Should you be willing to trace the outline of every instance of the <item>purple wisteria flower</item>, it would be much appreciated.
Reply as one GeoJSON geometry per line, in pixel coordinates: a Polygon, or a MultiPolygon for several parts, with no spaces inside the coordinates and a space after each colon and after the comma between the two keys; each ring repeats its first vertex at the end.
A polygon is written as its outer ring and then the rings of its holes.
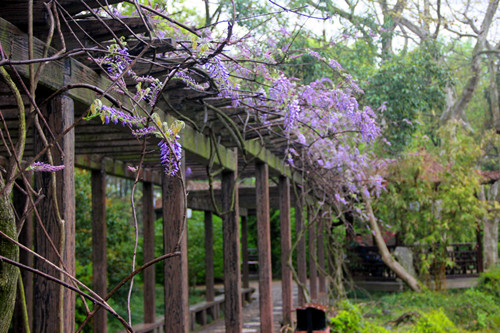
{"type": "Polygon", "coordinates": [[[65,167],[64,165],[60,165],[56,166],[52,165],[42,162],[34,162],[29,168],[28,166],[28,170],[31,170],[35,172],[56,172],[64,169],[65,167]]]}
{"type": "Polygon", "coordinates": [[[237,89],[239,88],[233,84],[229,79],[229,71],[226,66],[218,56],[216,56],[211,59],[212,60],[204,65],[205,69],[207,69],[209,73],[211,78],[218,84],[220,92],[219,91],[219,96],[225,98],[230,98],[232,101],[233,107],[237,107],[239,104],[239,95],[237,89]]]}
{"type": "Polygon", "coordinates": [[[133,135],[139,138],[152,134],[157,131],[157,128],[154,126],[150,126],[148,127],[147,127],[139,129],[133,129],[132,132],[133,135]]]}
{"type": "Polygon", "coordinates": [[[115,124],[121,123],[123,127],[124,126],[133,127],[138,127],[144,125],[146,121],[145,118],[141,117],[133,116],[118,110],[112,107],[104,105],[101,105],[100,109],[96,109],[96,111],[101,112],[101,116],[103,123],[108,124],[112,122],[115,124]]]}
{"type": "Polygon", "coordinates": [[[178,143],[179,136],[175,136],[175,139],[171,139],[170,143],[165,141],[166,140],[162,140],[157,144],[160,148],[160,152],[161,156],[160,159],[162,164],[164,168],[164,172],[169,175],[174,176],[180,169],[182,154],[182,148],[179,142],[178,143]],[[172,152],[171,147],[173,150],[172,152]]]}

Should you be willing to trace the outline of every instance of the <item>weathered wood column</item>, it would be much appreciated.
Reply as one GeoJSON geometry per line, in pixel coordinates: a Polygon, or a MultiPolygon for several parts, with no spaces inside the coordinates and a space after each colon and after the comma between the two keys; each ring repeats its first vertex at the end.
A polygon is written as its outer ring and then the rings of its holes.
{"type": "Polygon", "coordinates": [[[317,229],[317,254],[319,269],[318,279],[319,289],[319,293],[322,294],[326,293],[326,287],[325,264],[325,257],[324,236],[324,232],[325,218],[328,218],[330,216],[328,212],[327,217],[321,217],[318,224],[317,229]]]}
{"type": "MultiPolygon", "coordinates": [[[[104,170],[93,170],[91,173],[92,211],[92,250],[93,272],[92,282],[94,291],[100,296],[105,297],[107,293],[107,254],[106,231],[106,175],[104,170]]],[[[93,332],[98,333],[102,333],[107,332],[107,312],[102,308],[97,311],[93,321],[93,332]]]]}
{"type": "MultiPolygon", "coordinates": [[[[306,256],[305,235],[304,210],[305,204],[305,199],[301,188],[296,188],[295,209],[296,234],[297,244],[296,248],[297,250],[297,269],[298,279],[301,284],[305,287],[307,282],[307,260],[306,256]]],[[[305,296],[304,292],[303,287],[299,285],[298,288],[298,302],[297,306],[303,306],[305,303],[305,296]]]]}
{"type": "Polygon", "coordinates": [[[316,301],[318,297],[317,278],[317,272],[316,261],[317,257],[316,244],[316,229],[317,221],[315,221],[315,215],[312,207],[308,207],[308,228],[309,262],[309,288],[310,292],[311,300],[316,301]]]}
{"type": "Polygon", "coordinates": [[[268,167],[266,163],[256,162],[256,182],[257,238],[258,251],[259,271],[259,293],[260,323],[262,332],[273,332],[272,289],[271,245],[270,236],[269,192],[269,187],[268,180],[269,176],[268,167]]]}
{"type": "Polygon", "coordinates": [[[162,180],[163,233],[164,239],[164,252],[169,253],[180,250],[182,255],[165,260],[164,265],[164,276],[165,282],[164,286],[165,302],[164,308],[165,328],[165,333],[178,332],[189,332],[188,284],[187,240],[187,227],[184,220],[185,214],[185,195],[181,177],[185,177],[182,169],[177,175],[173,176],[163,175],[162,180]]]}
{"type": "MultiPolygon", "coordinates": [[[[214,262],[213,239],[213,217],[211,211],[204,211],[205,246],[205,270],[206,274],[205,278],[206,292],[206,301],[208,302],[213,301],[215,296],[214,283],[214,262]]],[[[210,313],[213,319],[215,319],[214,313],[210,313]]]]}
{"type": "MultiPolygon", "coordinates": [[[[241,216],[241,241],[242,263],[242,284],[243,288],[249,288],[249,269],[248,246],[248,220],[247,216],[241,216]]],[[[248,293],[247,297],[247,301],[249,301],[250,296],[248,293]]]]}
{"type": "MultiPolygon", "coordinates": [[[[154,185],[150,182],[143,182],[143,196],[142,200],[143,204],[143,238],[144,236],[143,246],[144,264],[154,259],[155,255],[154,251],[155,245],[155,223],[154,200],[154,185]]],[[[155,267],[154,265],[144,269],[144,296],[143,300],[144,314],[144,323],[155,323],[155,267]]]]}
{"type": "Polygon", "coordinates": [[[223,224],[224,279],[225,301],[224,305],[225,323],[225,331],[228,333],[241,333],[243,321],[242,316],[241,285],[240,258],[239,223],[239,209],[237,179],[237,172],[227,170],[222,173],[222,186],[221,190],[222,200],[222,210],[227,213],[222,216],[223,224]]]}
{"type": "MultiPolygon", "coordinates": [[[[74,176],[74,130],[70,130],[58,143],[62,152],[56,147],[50,148],[55,165],[64,164],[65,168],[61,171],[56,172],[56,196],[54,197],[51,184],[52,174],[44,172],[37,172],[35,179],[35,189],[41,189],[46,198],[37,207],[40,218],[34,222],[35,228],[35,250],[41,255],[56,264],[61,264],[60,255],[63,260],[64,266],[70,274],[75,275],[75,199],[74,176]],[[63,253],[59,253],[62,242],[61,235],[64,235],[63,253]],[[58,218],[55,210],[56,202],[61,219],[58,218]],[[45,230],[49,236],[50,240],[46,237],[45,230]],[[54,249],[51,243],[55,245],[57,253],[54,249]]],[[[75,293],[59,285],[35,274],[34,279],[34,293],[33,326],[37,332],[57,333],[70,332],[74,331],[75,305],[75,293]]],[[[66,96],[57,96],[42,111],[51,129],[55,136],[63,132],[74,123],[74,105],[73,100],[66,96]]],[[[35,267],[40,270],[51,275],[62,279],[67,283],[73,283],[53,269],[48,267],[43,261],[35,258],[35,267]]],[[[44,147],[42,140],[35,130],[35,151],[41,151],[44,147]]],[[[52,140],[47,128],[41,123],[48,140],[52,140]]],[[[40,159],[47,162],[46,156],[40,159]]]]}
{"type": "Polygon", "coordinates": [[[282,309],[283,325],[292,325],[292,320],[291,316],[293,303],[292,298],[292,273],[290,268],[288,265],[291,252],[291,231],[290,208],[290,187],[288,178],[282,176],[279,178],[280,222],[281,244],[281,260],[282,282],[282,309]]]}
{"type": "MultiPolygon", "coordinates": [[[[33,331],[32,321],[33,299],[33,275],[30,271],[21,270],[22,279],[24,287],[28,318],[30,331],[33,331]]],[[[22,244],[31,249],[33,249],[33,218],[32,214],[28,214],[22,225],[18,222],[17,229],[22,228],[18,240],[22,244]]],[[[13,319],[13,331],[21,333],[27,332],[24,322],[23,308],[20,296],[20,292],[18,287],[14,316],[13,319]]],[[[15,186],[13,188],[13,203],[17,216],[22,217],[24,213],[27,201],[27,196],[15,186]]],[[[20,249],[19,254],[19,261],[23,264],[33,268],[34,257],[26,251],[20,249]]],[[[26,188],[22,179],[18,179],[16,182],[18,186],[24,190],[26,188]]],[[[31,181],[33,173],[29,172],[26,175],[27,180],[31,181]]]]}

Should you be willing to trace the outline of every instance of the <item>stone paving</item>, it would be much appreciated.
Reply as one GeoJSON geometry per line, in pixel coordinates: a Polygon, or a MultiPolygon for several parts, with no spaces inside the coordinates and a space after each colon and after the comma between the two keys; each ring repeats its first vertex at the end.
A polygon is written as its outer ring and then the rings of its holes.
{"type": "MultiPolygon", "coordinates": [[[[253,301],[245,306],[243,309],[243,333],[256,333],[260,332],[259,308],[258,295],[258,283],[251,283],[251,287],[254,287],[256,291],[253,295],[253,301]]],[[[280,325],[282,318],[281,281],[273,281],[272,287],[273,299],[273,314],[274,332],[276,333],[280,332],[280,325]]],[[[198,333],[221,333],[225,332],[224,318],[221,318],[196,331],[198,333]]],[[[294,302],[296,299],[296,288],[294,288],[294,302]]]]}

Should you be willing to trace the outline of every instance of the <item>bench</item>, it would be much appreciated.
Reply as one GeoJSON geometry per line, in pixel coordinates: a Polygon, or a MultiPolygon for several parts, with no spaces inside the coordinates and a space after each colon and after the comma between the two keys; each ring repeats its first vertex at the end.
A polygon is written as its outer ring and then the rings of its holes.
{"type": "MultiPolygon", "coordinates": [[[[189,326],[191,331],[195,331],[196,324],[203,325],[209,324],[208,315],[211,315],[211,321],[217,319],[220,315],[221,309],[225,299],[223,294],[218,296],[212,301],[204,301],[193,305],[189,307],[189,326]]],[[[134,325],[133,328],[134,332],[139,333],[164,333],[164,316],[158,316],[154,323],[142,323],[134,325]]],[[[250,296],[255,292],[255,288],[242,288],[241,292],[243,304],[245,299],[250,299],[250,296]]],[[[120,333],[125,333],[125,331],[120,331],[120,333]]]]}

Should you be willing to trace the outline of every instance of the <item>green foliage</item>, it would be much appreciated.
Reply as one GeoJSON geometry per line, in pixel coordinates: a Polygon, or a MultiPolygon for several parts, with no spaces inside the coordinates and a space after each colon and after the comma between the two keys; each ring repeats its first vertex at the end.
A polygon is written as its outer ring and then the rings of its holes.
{"type": "Polygon", "coordinates": [[[363,318],[360,308],[346,300],[340,303],[339,308],[341,309],[334,317],[330,318],[330,325],[332,333],[384,333],[389,332],[384,327],[378,326],[374,324],[363,318]]]}
{"type": "Polygon", "coordinates": [[[420,272],[425,275],[430,274],[439,280],[443,278],[445,266],[452,263],[446,261],[446,248],[449,243],[470,241],[475,234],[476,224],[487,212],[486,204],[475,197],[480,185],[480,177],[475,166],[483,151],[462,128],[456,124],[449,124],[438,132],[441,145],[438,149],[428,142],[423,135],[417,133],[414,141],[399,161],[393,163],[389,170],[387,190],[376,203],[376,215],[381,223],[392,225],[402,238],[406,244],[418,245],[417,249],[420,272]]]}
{"type": "Polygon", "coordinates": [[[438,60],[441,56],[441,52],[437,43],[423,43],[410,53],[394,56],[380,65],[380,69],[369,79],[369,85],[365,89],[367,101],[374,109],[385,103],[387,108],[383,113],[383,122],[385,122],[384,136],[391,144],[388,152],[395,153],[401,152],[412,141],[412,137],[416,130],[416,121],[422,118],[426,119],[429,130],[427,134],[433,139],[433,128],[437,126],[437,118],[445,104],[445,95],[444,88],[450,80],[447,66],[438,60]]]}
{"type": "MultiPolygon", "coordinates": [[[[205,237],[204,218],[204,211],[193,211],[192,216],[188,221],[188,268],[189,280],[192,285],[200,284],[205,282],[205,254],[204,241],[205,237]]],[[[213,246],[214,256],[214,278],[223,278],[223,261],[222,228],[222,220],[213,214],[213,238],[214,242],[213,246]]]]}
{"type": "MultiPolygon", "coordinates": [[[[445,292],[436,292],[428,291],[421,293],[408,292],[387,294],[377,299],[375,308],[366,307],[375,318],[374,322],[387,322],[405,313],[416,312],[422,315],[413,327],[400,327],[401,332],[447,332],[466,331],[498,332],[500,328],[500,299],[497,284],[499,280],[499,272],[497,268],[494,272],[482,273],[479,279],[477,287],[463,290],[449,290],[445,292]]],[[[374,304],[371,299],[368,304],[374,304]]]]}
{"type": "Polygon", "coordinates": [[[496,266],[496,267],[487,272],[481,274],[476,288],[481,291],[491,295],[496,298],[496,299],[500,305],[500,266],[496,266]]]}
{"type": "Polygon", "coordinates": [[[415,333],[453,333],[458,331],[454,324],[450,320],[443,312],[441,308],[437,310],[426,313],[422,313],[415,326],[410,332],[415,333]]]}
{"type": "MultiPolygon", "coordinates": [[[[114,286],[126,276],[131,270],[131,260],[134,244],[134,231],[131,223],[132,209],[128,198],[122,197],[109,193],[112,189],[110,185],[107,192],[106,207],[107,241],[107,254],[108,262],[107,266],[108,288],[114,286]]],[[[92,287],[92,213],[90,175],[89,171],[75,169],[76,209],[76,256],[75,260],[76,270],[76,277],[88,286],[92,287]]],[[[113,296],[113,303],[124,308],[126,302],[127,288],[123,287],[113,296]]],[[[76,323],[81,322],[85,317],[85,311],[81,300],[77,297],[76,323]]]]}

